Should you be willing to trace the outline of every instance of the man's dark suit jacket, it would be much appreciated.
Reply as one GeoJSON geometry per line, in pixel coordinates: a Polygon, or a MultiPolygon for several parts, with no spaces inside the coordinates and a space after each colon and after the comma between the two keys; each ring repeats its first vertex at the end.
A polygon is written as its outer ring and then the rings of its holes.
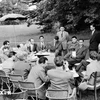
{"type": "Polygon", "coordinates": [[[32,50],[30,45],[28,48],[27,48],[29,52],[38,52],[38,49],[37,44],[35,44],[34,43],[33,48],[32,50]]]}
{"type": "Polygon", "coordinates": [[[100,33],[97,31],[96,30],[92,36],[91,36],[90,40],[89,51],[94,51],[98,52],[98,46],[100,42],[100,33]]]}
{"type": "Polygon", "coordinates": [[[68,64],[73,64],[81,62],[84,58],[85,59],[88,48],[85,46],[84,46],[81,48],[78,47],[76,51],[76,58],[72,58],[72,53],[70,53],[70,52],[65,55],[64,59],[65,59],[70,63],[68,64]]]}
{"type": "Polygon", "coordinates": [[[62,43],[59,41],[58,40],[55,44],[55,57],[63,55],[62,54],[62,49],[63,51],[62,43]]]}

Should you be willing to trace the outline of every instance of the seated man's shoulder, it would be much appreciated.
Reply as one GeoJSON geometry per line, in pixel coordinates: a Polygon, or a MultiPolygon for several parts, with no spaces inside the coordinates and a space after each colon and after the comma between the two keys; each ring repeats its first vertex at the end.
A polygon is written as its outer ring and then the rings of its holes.
{"type": "Polygon", "coordinates": [[[69,46],[71,43],[72,45],[72,41],[68,41],[69,46]]]}
{"type": "Polygon", "coordinates": [[[47,75],[52,75],[53,72],[54,74],[55,70],[56,69],[51,69],[47,71],[47,75]]]}

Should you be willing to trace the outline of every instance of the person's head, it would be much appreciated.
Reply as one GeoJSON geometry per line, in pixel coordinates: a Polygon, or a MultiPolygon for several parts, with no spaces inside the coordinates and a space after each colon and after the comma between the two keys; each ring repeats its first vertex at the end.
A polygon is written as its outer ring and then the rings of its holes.
{"type": "Polygon", "coordinates": [[[12,51],[10,51],[9,54],[9,58],[10,58],[16,55],[16,52],[12,51]]]}
{"type": "Polygon", "coordinates": [[[16,57],[19,61],[25,61],[27,58],[27,53],[23,53],[23,54],[18,53],[17,52],[16,57]]]}
{"type": "Polygon", "coordinates": [[[77,41],[77,37],[76,36],[72,36],[72,43],[76,43],[77,41]]]}
{"type": "Polygon", "coordinates": [[[58,41],[59,41],[59,37],[57,36],[54,37],[55,42],[58,41]]]}
{"type": "Polygon", "coordinates": [[[18,43],[17,48],[20,48],[20,45],[18,43]]]}
{"type": "Polygon", "coordinates": [[[84,44],[84,40],[83,39],[79,39],[78,43],[79,41],[79,46],[83,46],[84,44]]]}
{"type": "Polygon", "coordinates": [[[31,42],[29,43],[34,44],[34,39],[32,38],[28,40],[31,42]]]}
{"type": "Polygon", "coordinates": [[[54,58],[54,62],[57,67],[62,67],[63,65],[63,61],[61,56],[56,57],[54,58]]]}
{"type": "Polygon", "coordinates": [[[43,65],[44,69],[47,65],[48,61],[49,60],[45,57],[40,57],[38,61],[39,64],[43,65]]]}
{"type": "Polygon", "coordinates": [[[7,39],[6,41],[3,42],[3,44],[5,47],[9,47],[10,43],[7,39]]]}
{"type": "Polygon", "coordinates": [[[40,42],[44,42],[44,36],[40,36],[39,38],[40,42]]]}
{"type": "Polygon", "coordinates": [[[10,51],[9,52],[9,47],[3,47],[3,53],[8,56],[10,51]]]}
{"type": "Polygon", "coordinates": [[[60,27],[60,31],[64,31],[66,29],[64,27],[60,27]]]}
{"type": "Polygon", "coordinates": [[[93,24],[90,25],[90,30],[93,31],[95,30],[95,25],[93,24]]]}
{"type": "Polygon", "coordinates": [[[89,55],[92,60],[97,60],[98,56],[98,53],[95,51],[90,51],[90,54],[89,55]]]}

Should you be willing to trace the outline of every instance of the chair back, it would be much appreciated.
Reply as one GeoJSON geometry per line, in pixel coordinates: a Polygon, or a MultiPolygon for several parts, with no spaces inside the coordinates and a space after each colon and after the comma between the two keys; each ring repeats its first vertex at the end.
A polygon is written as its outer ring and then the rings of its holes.
{"type": "Polygon", "coordinates": [[[12,80],[23,81],[24,79],[22,75],[14,74],[9,74],[10,79],[12,80]]]}
{"type": "Polygon", "coordinates": [[[62,99],[66,99],[68,96],[68,90],[58,90],[48,89],[46,92],[46,97],[50,99],[55,99],[57,100],[60,99],[58,100],[62,99]]]}
{"type": "Polygon", "coordinates": [[[74,100],[78,99],[76,97],[76,88],[74,88],[71,95],[68,93],[68,90],[58,90],[48,89],[46,92],[46,97],[50,99],[51,100],[51,99],[56,100],[68,99],[69,100],[69,99],[74,100]]]}
{"type": "Polygon", "coordinates": [[[34,83],[31,82],[19,81],[20,88],[28,90],[26,89],[30,90],[28,89],[34,89],[35,91],[35,88],[34,83]]]}

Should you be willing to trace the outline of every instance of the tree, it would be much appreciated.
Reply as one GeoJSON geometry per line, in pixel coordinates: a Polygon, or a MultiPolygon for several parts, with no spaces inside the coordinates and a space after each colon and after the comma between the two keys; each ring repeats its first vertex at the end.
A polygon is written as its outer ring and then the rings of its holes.
{"type": "Polygon", "coordinates": [[[48,27],[48,26],[50,27],[51,25],[51,27],[57,22],[62,23],[60,24],[66,27],[66,28],[71,30],[80,29],[81,27],[85,27],[87,23],[88,24],[91,23],[97,20],[98,24],[100,23],[99,18],[100,20],[100,8],[99,10],[100,4],[100,0],[43,0],[39,3],[37,13],[39,14],[37,14],[38,16],[37,17],[40,22],[41,23],[48,27]]]}

